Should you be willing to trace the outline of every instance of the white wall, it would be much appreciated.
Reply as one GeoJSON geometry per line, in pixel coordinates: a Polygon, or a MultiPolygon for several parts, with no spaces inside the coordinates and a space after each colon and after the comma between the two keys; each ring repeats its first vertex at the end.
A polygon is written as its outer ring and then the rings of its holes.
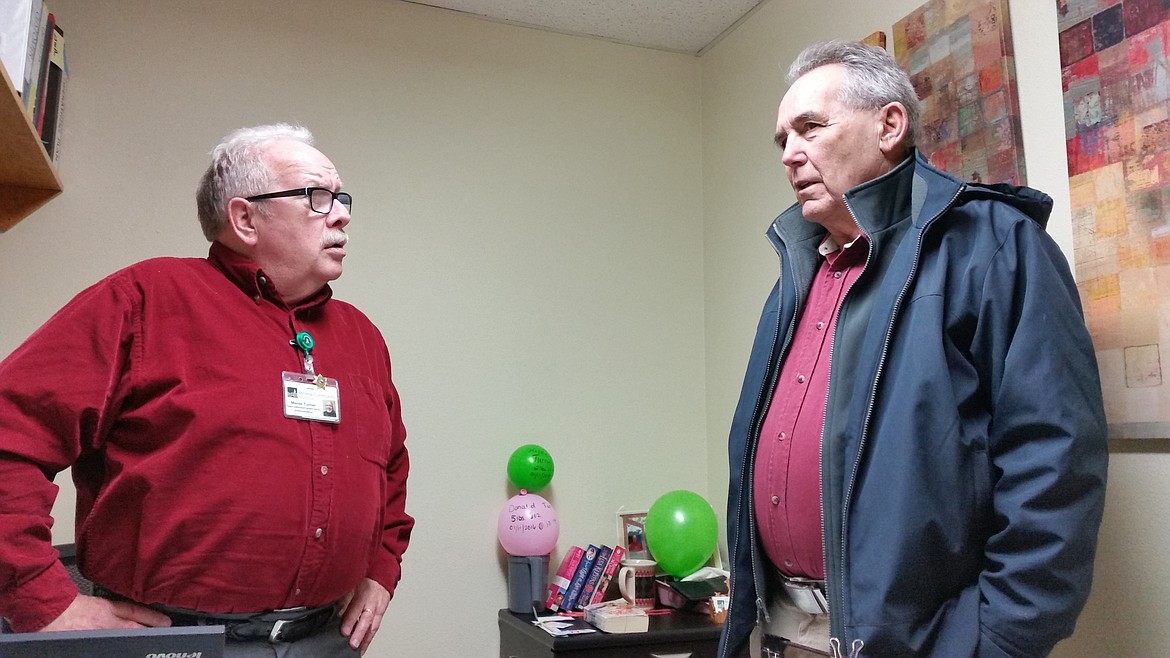
{"type": "MultiPolygon", "coordinates": [[[[409,509],[420,519],[399,590],[370,656],[495,655],[495,610],[506,605],[503,559],[495,544],[494,517],[509,495],[504,464],[513,447],[532,441],[548,446],[557,462],[557,474],[547,492],[562,520],[560,551],[575,543],[612,540],[617,506],[646,506],[667,489],[683,487],[705,493],[722,516],[726,486],[725,438],[761,302],[775,277],[774,255],[761,235],[771,218],[792,202],[771,139],[786,65],[806,43],[825,37],[863,38],[915,9],[920,1],[770,0],[701,59],[499,25],[389,0],[356,0],[324,6],[311,0],[172,3],[53,0],[52,7],[68,32],[72,73],[62,169],[65,193],[0,238],[0,277],[11,283],[0,294],[0,355],[5,355],[81,288],[120,266],[158,254],[201,256],[207,251],[194,220],[192,193],[210,146],[234,127],[275,120],[301,121],[313,129],[356,197],[351,254],[336,292],[366,310],[388,337],[404,402],[413,464],[409,509]],[[441,601],[458,590],[468,602],[452,617],[441,601]]],[[[1170,520],[1170,441],[1115,446],[1096,585],[1075,637],[1059,646],[1056,656],[1170,656],[1161,625],[1170,615],[1169,559],[1161,541],[1170,520]]],[[[1054,2],[1013,0],[1028,181],[1057,198],[1051,231],[1071,254],[1054,2]]],[[[72,488],[63,476],[56,540],[72,539],[72,488]]]]}
{"type": "MultiPolygon", "coordinates": [[[[775,254],[762,235],[773,217],[793,202],[773,142],[776,106],[785,88],[783,78],[790,61],[810,42],[831,38],[863,38],[874,31],[886,31],[892,50],[892,24],[923,4],[922,0],[890,0],[886,2],[771,0],[703,57],[704,234],[705,256],[708,433],[712,499],[727,488],[726,436],[762,301],[776,278],[775,254]]],[[[1170,655],[1170,639],[1163,628],[1170,615],[1170,554],[1165,549],[1166,526],[1170,525],[1170,441],[1130,442],[1113,444],[1106,510],[1093,592],[1074,636],[1057,646],[1054,656],[1120,658],[1170,655]]],[[[1055,2],[1051,0],[1011,0],[1011,8],[1028,183],[1051,194],[1056,202],[1049,230],[1071,259],[1072,247],[1055,2]]]]}
{"type": "MultiPolygon", "coordinates": [[[[336,294],[364,309],[385,333],[394,359],[413,459],[408,509],[418,520],[401,584],[370,656],[490,656],[497,641],[496,610],[507,605],[506,563],[496,541],[496,516],[509,496],[506,459],[522,443],[539,442],[553,454],[557,473],[546,491],[562,522],[559,553],[572,544],[615,542],[618,506],[646,507],[668,489],[706,490],[703,363],[699,59],[512,27],[388,0],[353,0],[343,3],[212,0],[196,3],[51,1],[67,34],[72,75],[61,173],[66,192],[0,238],[0,356],[9,352],[77,291],[118,267],[155,255],[206,255],[194,212],[193,193],[210,148],[232,128],[276,120],[300,121],[311,128],[354,195],[352,246],[336,294]]],[[[72,486],[66,487],[57,510],[56,541],[72,541],[72,486]]]]}

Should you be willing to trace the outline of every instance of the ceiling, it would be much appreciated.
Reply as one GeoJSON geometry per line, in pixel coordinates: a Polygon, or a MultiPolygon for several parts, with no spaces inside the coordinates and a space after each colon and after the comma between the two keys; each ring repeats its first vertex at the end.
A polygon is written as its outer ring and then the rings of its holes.
{"type": "Polygon", "coordinates": [[[631,45],[665,51],[699,55],[713,45],[765,0],[404,0],[411,3],[455,11],[494,21],[568,34],[601,39],[631,45]]]}

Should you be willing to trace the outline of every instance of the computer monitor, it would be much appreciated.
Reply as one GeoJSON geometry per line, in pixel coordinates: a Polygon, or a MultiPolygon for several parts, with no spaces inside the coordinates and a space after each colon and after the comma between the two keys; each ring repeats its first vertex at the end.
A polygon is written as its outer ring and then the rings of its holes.
{"type": "Polygon", "coordinates": [[[9,634],[0,634],[0,658],[223,658],[225,643],[224,626],[187,626],[183,627],[169,627],[9,634]]]}

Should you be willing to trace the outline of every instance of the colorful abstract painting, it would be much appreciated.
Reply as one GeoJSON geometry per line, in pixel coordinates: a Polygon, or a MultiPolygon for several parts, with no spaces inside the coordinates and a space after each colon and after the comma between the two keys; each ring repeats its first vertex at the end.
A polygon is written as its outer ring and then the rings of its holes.
{"type": "Polygon", "coordinates": [[[1073,222],[1075,273],[1100,366],[1111,436],[1121,438],[1170,438],[1170,384],[1164,372],[1170,345],[1170,58],[1170,4],[1164,0],[1057,0],[1059,38],[1064,96],[1064,112],[1073,222]]]}
{"type": "Polygon", "coordinates": [[[976,182],[1024,184],[1026,179],[1021,136],[1014,59],[1006,0],[932,0],[894,25],[893,36],[895,58],[910,74],[923,106],[922,129],[917,145],[934,165],[962,179],[976,182]]]}

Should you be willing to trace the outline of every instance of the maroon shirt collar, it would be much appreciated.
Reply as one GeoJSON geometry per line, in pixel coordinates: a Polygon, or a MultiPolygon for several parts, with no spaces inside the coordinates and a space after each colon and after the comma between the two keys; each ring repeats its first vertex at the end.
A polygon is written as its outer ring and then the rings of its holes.
{"type": "Polygon", "coordinates": [[[333,297],[331,287],[327,284],[293,308],[288,306],[276,289],[272,281],[255,262],[229,248],[218,241],[213,241],[209,249],[208,261],[251,298],[256,299],[262,296],[285,308],[297,310],[320,307],[333,297]]]}

